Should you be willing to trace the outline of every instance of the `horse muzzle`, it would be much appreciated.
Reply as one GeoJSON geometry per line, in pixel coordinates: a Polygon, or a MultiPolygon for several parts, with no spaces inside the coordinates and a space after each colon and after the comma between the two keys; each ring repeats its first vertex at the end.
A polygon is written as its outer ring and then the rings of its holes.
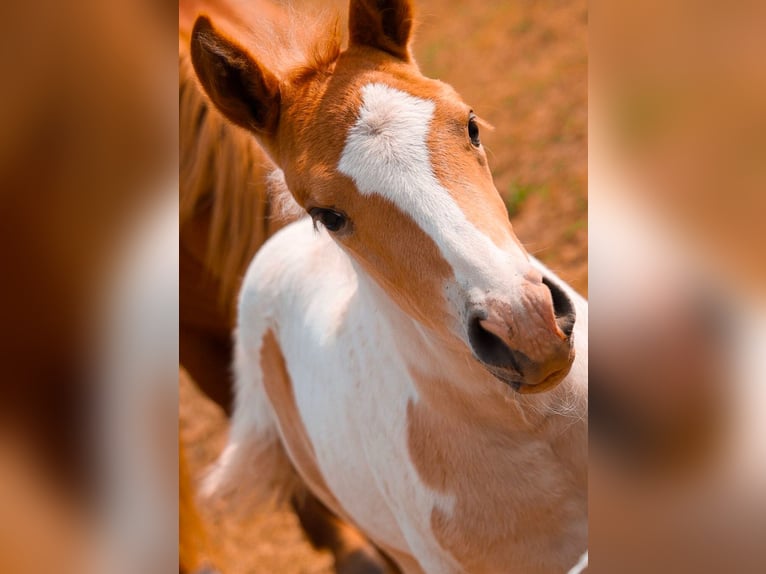
{"type": "Polygon", "coordinates": [[[576,318],[573,302],[556,283],[535,273],[528,278],[513,298],[488,297],[482,305],[471,310],[468,322],[468,339],[475,356],[491,374],[517,391],[523,393],[543,392],[556,386],[568,374],[574,359],[573,331],[576,318]]]}

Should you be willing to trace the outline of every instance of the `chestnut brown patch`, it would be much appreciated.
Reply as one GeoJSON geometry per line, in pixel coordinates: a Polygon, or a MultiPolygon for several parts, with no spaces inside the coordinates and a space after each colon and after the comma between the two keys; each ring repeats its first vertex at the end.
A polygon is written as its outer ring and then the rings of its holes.
{"type": "Polygon", "coordinates": [[[341,507],[326,483],[319,469],[314,449],[299,412],[283,355],[273,331],[268,330],[264,336],[261,348],[261,367],[263,374],[263,383],[268,397],[278,420],[282,437],[292,462],[310,489],[335,511],[340,511],[341,507]]]}
{"type": "MultiPolygon", "coordinates": [[[[460,400],[456,393],[438,391],[449,388],[445,382],[422,375],[412,374],[418,378],[418,387],[425,390],[419,402],[409,402],[407,409],[407,437],[410,457],[422,481],[430,488],[439,493],[454,496],[454,509],[451,514],[435,506],[431,514],[431,527],[436,540],[469,572],[506,572],[510,565],[520,565],[525,573],[550,572],[555,562],[547,562],[541,555],[561,550],[551,542],[570,538],[574,546],[581,541],[567,531],[583,511],[575,502],[586,497],[585,477],[572,472],[569,462],[547,438],[548,421],[526,431],[504,429],[499,409],[489,417],[474,416],[473,409],[484,410],[480,405],[460,400]]],[[[578,549],[572,548],[572,559],[576,560],[578,549]]]]}

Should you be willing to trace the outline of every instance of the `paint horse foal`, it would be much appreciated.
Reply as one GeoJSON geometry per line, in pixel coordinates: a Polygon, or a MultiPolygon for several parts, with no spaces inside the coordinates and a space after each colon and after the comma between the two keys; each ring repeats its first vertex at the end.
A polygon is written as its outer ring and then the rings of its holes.
{"type": "Polygon", "coordinates": [[[534,573],[566,572],[586,547],[587,377],[587,304],[526,253],[513,234],[503,203],[493,185],[475,116],[448,85],[422,77],[408,50],[413,9],[407,0],[382,2],[351,0],[348,49],[329,51],[280,79],[240,46],[216,31],[205,17],[198,20],[192,38],[192,57],[198,77],[211,99],[230,120],[252,131],[282,171],[286,190],[310,216],[277,233],[257,254],[242,285],[236,346],[236,406],[229,443],[210,481],[220,493],[234,487],[254,496],[297,473],[313,493],[338,515],[354,523],[407,572],[534,573]]]}

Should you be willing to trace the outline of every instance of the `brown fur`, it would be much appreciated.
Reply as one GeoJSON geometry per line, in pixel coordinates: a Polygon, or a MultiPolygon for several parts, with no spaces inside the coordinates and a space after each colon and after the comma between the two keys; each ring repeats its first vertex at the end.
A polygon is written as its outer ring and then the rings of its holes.
{"type": "Polygon", "coordinates": [[[213,275],[220,291],[220,298],[228,313],[233,311],[242,274],[260,245],[287,222],[273,213],[267,178],[275,166],[251,133],[234,125],[213,105],[200,88],[191,60],[191,26],[197,14],[204,12],[215,16],[216,26],[223,26],[234,36],[247,38],[247,45],[270,46],[265,59],[274,78],[287,77],[306,79],[330,67],[340,53],[341,39],[337,18],[313,18],[310,24],[301,27],[302,34],[288,43],[283,36],[293,29],[284,11],[266,1],[245,5],[219,0],[188,0],[181,3],[181,28],[179,41],[180,135],[180,215],[182,227],[188,223],[195,228],[204,227],[202,240],[182,241],[213,275]],[[245,22],[264,19],[271,24],[273,37],[246,28],[245,22]],[[272,48],[286,43],[290,44],[291,51],[272,48]]]}
{"type": "MultiPolygon", "coordinates": [[[[522,246],[513,232],[506,208],[494,185],[484,149],[478,149],[472,146],[465,136],[470,109],[466,104],[458,103],[447,106],[443,104],[437,107],[429,135],[429,149],[435,150],[431,157],[434,174],[444,188],[450,191],[451,196],[471,223],[483,230],[496,245],[502,248],[512,242],[522,246]],[[464,154],[438,153],[438,150],[453,149],[455,144],[450,145],[449,140],[457,138],[463,146],[469,153],[464,154]],[[456,173],[461,174],[461,179],[457,181],[453,180],[456,173]]],[[[453,88],[442,84],[442,89],[449,94],[453,88]]],[[[459,96],[455,94],[450,100],[460,102],[459,96]]]]}
{"type": "Polygon", "coordinates": [[[229,120],[242,127],[257,132],[263,131],[267,133],[275,130],[279,120],[280,98],[279,81],[273,74],[250,59],[241,56],[243,49],[235,42],[216,34],[209,19],[205,16],[200,16],[196,21],[192,35],[191,54],[195,69],[206,91],[229,120]],[[228,67],[227,73],[219,73],[223,64],[228,67]]]}
{"type": "Polygon", "coordinates": [[[409,44],[413,23],[413,7],[409,1],[397,0],[361,0],[350,4],[349,25],[351,32],[350,44],[354,45],[369,46],[387,52],[395,57],[405,61],[411,61],[409,44]]]}
{"type": "Polygon", "coordinates": [[[179,571],[184,572],[193,572],[202,566],[209,550],[208,537],[204,524],[199,515],[194,499],[194,488],[183,444],[179,439],[179,464],[178,477],[179,515],[178,519],[179,529],[178,533],[179,541],[179,571]]]}
{"type": "MultiPolygon", "coordinates": [[[[480,405],[466,403],[465,398],[442,383],[425,375],[417,375],[422,401],[408,404],[408,444],[411,458],[421,478],[432,489],[455,497],[454,513],[450,517],[438,508],[432,510],[431,525],[438,542],[453,555],[468,572],[481,574],[504,571],[521,557],[510,555],[510,542],[523,540],[533,560],[536,554],[544,556],[545,546],[534,541],[546,541],[559,534],[548,530],[513,530],[514,518],[526,525],[571,525],[570,517],[562,515],[558,506],[562,500],[572,500],[587,493],[587,467],[583,464],[577,466],[568,458],[562,458],[558,451],[571,452],[545,437],[551,423],[542,415],[524,432],[509,428],[507,406],[500,397],[490,397],[480,405]],[[477,564],[485,565],[488,556],[497,557],[498,561],[482,570],[477,564]],[[529,492],[528,498],[519,503],[518,492],[529,492]],[[454,472],[455,461],[460,461],[461,473],[454,472]],[[541,461],[545,461],[546,471],[540,472],[541,461]]],[[[528,570],[529,574],[550,572],[550,565],[539,570],[528,570]]],[[[583,445],[587,444],[587,436],[578,436],[583,445]]],[[[559,441],[571,440],[564,432],[559,441]]]]}
{"type": "Polygon", "coordinates": [[[340,512],[342,508],[327,486],[318,467],[313,446],[303,424],[296,404],[291,382],[286,368],[285,361],[275,335],[270,329],[264,336],[261,351],[261,368],[263,373],[265,389],[278,420],[284,442],[288,448],[292,460],[311,490],[316,494],[335,511],[340,512]]]}
{"type": "Polygon", "coordinates": [[[186,43],[182,41],[179,48],[180,104],[180,226],[205,227],[203,236],[195,245],[192,240],[184,242],[185,246],[200,260],[219,283],[220,299],[228,307],[232,307],[236,298],[242,273],[258,248],[274,230],[275,222],[269,222],[269,201],[266,190],[265,177],[274,168],[251,134],[232,125],[210,104],[197,86],[186,43]]]}

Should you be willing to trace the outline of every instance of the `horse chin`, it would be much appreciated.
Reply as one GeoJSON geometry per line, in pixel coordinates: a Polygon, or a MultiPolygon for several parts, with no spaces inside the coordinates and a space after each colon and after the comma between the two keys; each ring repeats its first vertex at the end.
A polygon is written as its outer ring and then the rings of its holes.
{"type": "Polygon", "coordinates": [[[519,394],[539,394],[550,390],[556,387],[565,377],[569,369],[562,369],[553,373],[540,382],[536,383],[531,383],[524,380],[519,373],[513,372],[503,371],[484,365],[487,371],[500,381],[519,394]]]}

